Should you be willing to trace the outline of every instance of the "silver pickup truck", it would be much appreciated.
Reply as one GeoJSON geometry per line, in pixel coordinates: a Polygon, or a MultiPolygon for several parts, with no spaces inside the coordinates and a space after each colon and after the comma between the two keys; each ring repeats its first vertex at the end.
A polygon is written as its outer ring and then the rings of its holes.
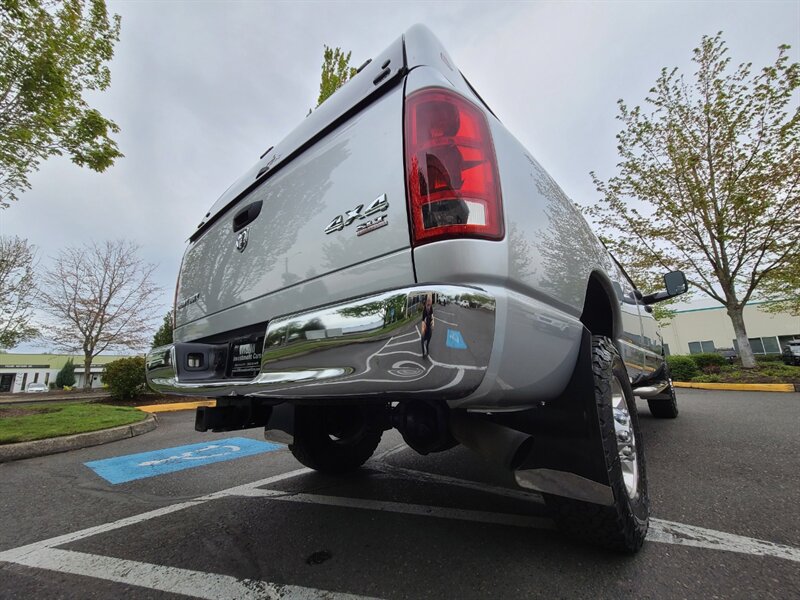
{"type": "Polygon", "coordinates": [[[686,280],[679,271],[665,275],[665,291],[643,296],[595,236],[575,206],[526,149],[506,129],[457,68],[454,60],[425,26],[414,26],[371,61],[230,187],[202,218],[185,251],[176,289],[174,343],[149,351],[146,368],[149,386],[164,393],[217,398],[216,406],[197,409],[196,430],[222,431],[264,426],[268,435],[283,434],[297,460],[316,470],[338,473],[358,468],[374,453],[384,431],[396,427],[408,445],[421,454],[447,450],[460,443],[511,471],[520,487],[541,492],[564,530],[611,548],[632,552],[642,545],[649,519],[646,470],[634,396],[646,398],[654,417],[676,417],[678,408],[664,360],[661,339],[648,305],[686,291],[686,280]]]}

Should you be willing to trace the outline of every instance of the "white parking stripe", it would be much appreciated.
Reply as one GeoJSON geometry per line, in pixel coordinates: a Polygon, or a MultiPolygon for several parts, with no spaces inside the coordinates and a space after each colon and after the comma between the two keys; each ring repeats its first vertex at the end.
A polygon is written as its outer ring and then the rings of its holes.
{"type": "Polygon", "coordinates": [[[435,316],[434,317],[434,322],[440,321],[448,325],[455,327],[459,327],[459,325],[455,323],[450,322],[435,316]]]}
{"type": "MultiPolygon", "coordinates": [[[[396,466],[383,462],[379,467],[389,475],[401,478],[460,487],[477,491],[539,504],[544,504],[542,496],[537,493],[496,486],[434,473],[423,472],[396,466]]],[[[392,454],[399,452],[407,447],[401,446],[385,454],[386,459],[392,454]]]]}
{"type": "MultiPolygon", "coordinates": [[[[411,342],[415,341],[419,341],[419,334],[416,329],[413,331],[405,334],[394,336],[392,336],[391,340],[398,340],[407,337],[413,336],[414,338],[411,342]]],[[[409,341],[404,342],[399,343],[409,343],[409,341]]],[[[394,345],[393,343],[388,345],[394,345]]]]}
{"type": "Polygon", "coordinates": [[[393,339],[400,339],[404,337],[412,336],[417,335],[413,331],[407,333],[393,336],[392,335],[393,339]]]}
{"type": "MultiPolygon", "coordinates": [[[[646,539],[652,542],[687,546],[761,556],[770,556],[800,563],[800,548],[775,543],[763,540],[655,518],[650,518],[650,526],[646,539]]],[[[447,476],[408,469],[384,463],[380,465],[389,475],[396,474],[406,479],[413,479],[419,481],[433,481],[448,485],[463,487],[507,497],[524,499],[543,504],[543,499],[537,495],[515,490],[447,476]],[[528,498],[520,496],[524,493],[528,498]]],[[[393,454],[401,450],[402,446],[389,451],[393,454]]]]}
{"type": "Polygon", "coordinates": [[[435,366],[452,369],[473,370],[481,371],[485,371],[488,367],[484,366],[460,365],[456,365],[447,363],[442,363],[432,358],[429,353],[428,357],[431,363],[435,366]]]}
{"type": "Polygon", "coordinates": [[[243,490],[250,489],[267,485],[313,472],[310,468],[303,467],[298,469],[245,484],[224,490],[201,497],[199,500],[205,501],[237,495],[243,490]]]}
{"type": "Polygon", "coordinates": [[[522,515],[443,507],[358,498],[300,493],[293,493],[262,489],[252,489],[241,494],[248,497],[262,497],[274,500],[369,510],[438,518],[542,529],[554,529],[554,522],[549,519],[522,515]]]}
{"type": "Polygon", "coordinates": [[[410,340],[401,341],[385,345],[387,349],[388,348],[404,345],[411,344],[416,344],[420,343],[420,341],[418,337],[417,338],[409,339],[410,340]]]}
{"type": "MultiPolygon", "coordinates": [[[[554,523],[551,519],[506,513],[500,513],[412,504],[366,499],[300,493],[296,494],[263,489],[251,489],[242,494],[251,497],[263,497],[273,500],[304,503],[402,514],[540,529],[555,529],[554,523]]],[[[658,519],[651,519],[651,527],[645,539],[652,542],[681,545],[753,555],[771,557],[800,562],[800,549],[766,541],[658,519]]]]}
{"type": "Polygon", "coordinates": [[[13,549],[0,552],[0,561],[13,562],[19,562],[19,558],[27,554],[36,552],[42,549],[66,544],[86,538],[122,528],[203,504],[203,500],[195,500],[171,505],[108,523],[59,536],[13,549]]]}
{"type": "Polygon", "coordinates": [[[774,543],[767,541],[684,524],[657,519],[651,519],[647,540],[654,542],[688,546],[760,556],[770,556],[800,563],[800,548],[774,543]]]}
{"type": "MultiPolygon", "coordinates": [[[[0,552],[0,561],[85,576],[163,591],[205,598],[302,598],[359,599],[364,597],[315,589],[233,577],[60,549],[55,547],[194,507],[213,500],[235,496],[258,497],[279,501],[296,502],[320,505],[541,529],[552,529],[555,524],[549,519],[524,515],[432,506],[375,500],[279,491],[262,488],[268,485],[309,473],[311,469],[303,468],[209,494],[188,502],[183,502],[17,548],[0,552]]],[[[724,551],[800,562],[800,548],[659,519],[651,519],[651,528],[646,539],[653,542],[724,551]]],[[[380,461],[401,450],[400,446],[389,450],[372,463],[389,476],[461,487],[527,501],[542,502],[538,495],[483,483],[393,466],[380,461]]]]}
{"type": "Polygon", "coordinates": [[[250,483],[207,495],[194,500],[171,505],[101,525],[88,528],[24,546],[11,550],[0,552],[0,561],[16,562],[8,558],[13,552],[15,556],[43,548],[63,545],[96,535],[119,529],[145,521],[197,506],[211,500],[239,494],[241,490],[270,484],[311,472],[309,468],[303,468],[270,477],[250,483]]]}
{"type": "Polygon", "coordinates": [[[40,568],[58,572],[91,577],[155,590],[211,600],[222,599],[303,599],[360,600],[367,597],[327,591],[291,585],[281,585],[253,579],[239,579],[229,576],[72,551],[52,548],[41,548],[35,552],[27,554],[14,562],[24,566],[40,568]]]}

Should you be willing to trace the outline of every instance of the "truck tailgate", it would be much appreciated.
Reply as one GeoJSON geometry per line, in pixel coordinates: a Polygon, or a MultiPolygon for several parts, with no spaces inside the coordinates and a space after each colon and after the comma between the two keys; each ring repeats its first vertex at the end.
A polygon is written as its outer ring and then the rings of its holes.
{"type": "MultiPolygon", "coordinates": [[[[253,300],[314,280],[320,293],[312,297],[306,294],[298,305],[296,298],[286,312],[298,311],[335,300],[325,296],[326,283],[353,266],[363,264],[410,247],[404,180],[403,149],[403,85],[396,86],[277,169],[263,182],[230,206],[193,239],[185,253],[178,284],[176,303],[177,328],[229,309],[245,306],[253,300]]],[[[245,319],[235,319],[241,327],[269,320],[276,314],[247,314],[245,319]]],[[[409,259],[406,273],[401,278],[407,283],[414,282],[413,268],[409,259]]],[[[204,328],[205,335],[215,333],[204,328]]]]}

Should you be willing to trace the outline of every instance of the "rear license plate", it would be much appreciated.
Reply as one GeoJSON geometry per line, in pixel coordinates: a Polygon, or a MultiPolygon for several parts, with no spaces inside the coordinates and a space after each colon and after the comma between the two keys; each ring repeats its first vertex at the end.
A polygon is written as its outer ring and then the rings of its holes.
{"type": "Polygon", "coordinates": [[[231,349],[231,367],[230,376],[235,378],[238,377],[253,377],[259,372],[261,360],[263,343],[263,337],[255,342],[245,342],[232,344],[231,349]]]}

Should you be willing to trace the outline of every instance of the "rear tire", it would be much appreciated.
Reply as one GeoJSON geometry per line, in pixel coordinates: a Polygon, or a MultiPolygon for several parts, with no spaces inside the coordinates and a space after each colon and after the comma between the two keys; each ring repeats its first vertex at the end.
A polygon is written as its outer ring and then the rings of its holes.
{"type": "Polygon", "coordinates": [[[607,506],[545,494],[546,505],[553,510],[560,529],[573,536],[612,550],[633,554],[642,547],[649,524],[649,502],[644,454],[635,401],[625,366],[612,340],[603,336],[592,336],[592,368],[595,385],[595,399],[606,466],[615,504],[607,506]]]}
{"type": "Polygon", "coordinates": [[[669,385],[660,395],[647,399],[649,409],[653,417],[661,419],[673,419],[677,417],[679,412],[675,390],[671,379],[669,379],[669,385]]]}
{"type": "Polygon", "coordinates": [[[334,473],[344,473],[357,469],[371,457],[381,440],[382,429],[374,425],[360,406],[343,406],[319,407],[297,406],[295,414],[295,427],[293,443],[289,445],[289,449],[298,461],[308,467],[321,472],[334,473]]]}

